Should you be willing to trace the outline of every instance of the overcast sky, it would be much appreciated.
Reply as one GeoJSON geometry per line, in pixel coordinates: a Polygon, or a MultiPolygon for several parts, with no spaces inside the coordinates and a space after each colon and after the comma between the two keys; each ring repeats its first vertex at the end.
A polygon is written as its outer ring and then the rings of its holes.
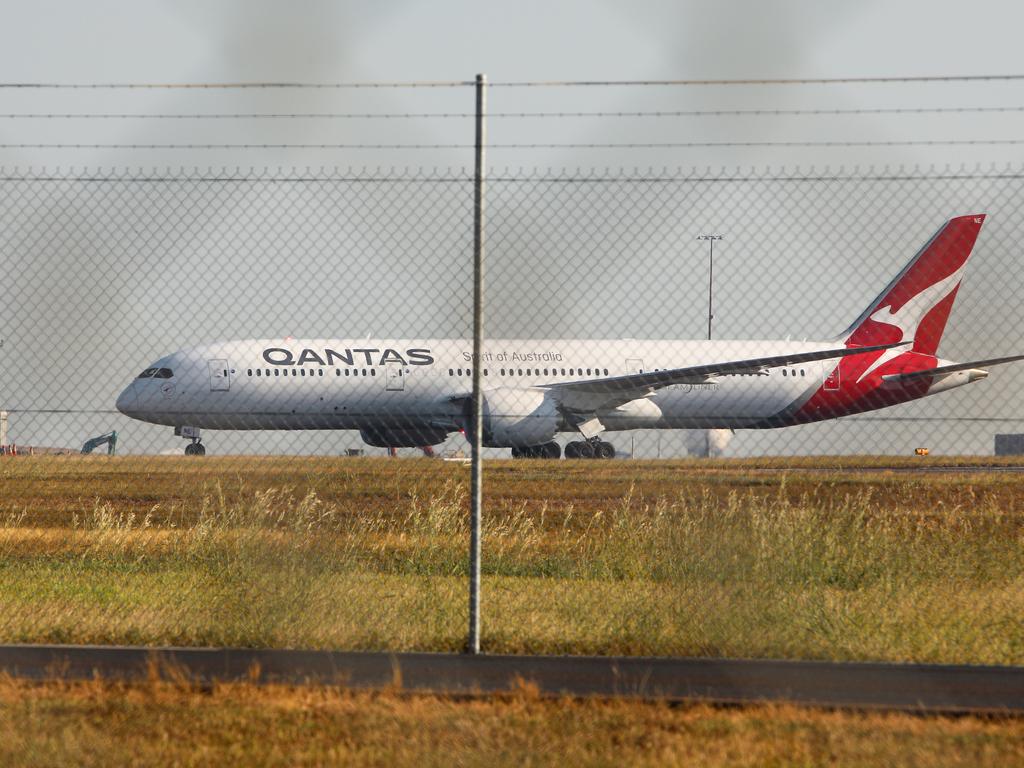
{"type": "MultiPolygon", "coordinates": [[[[796,78],[1017,74],[1024,72],[1020,39],[1024,6],[997,0],[971,2],[851,2],[822,0],[799,2],[628,2],[601,1],[488,3],[450,0],[411,2],[124,1],[64,2],[5,3],[6,40],[0,51],[0,71],[7,82],[314,82],[465,80],[482,71],[494,82],[609,79],[796,78]]],[[[625,140],[812,140],[1007,139],[1023,135],[1021,113],[956,115],[692,119],[640,123],[620,121],[492,121],[491,141],[607,142],[625,140]]],[[[790,86],[748,88],[493,90],[491,110],[550,109],[852,108],[998,106],[1024,106],[1024,83],[790,86]]],[[[471,94],[461,91],[129,93],[6,93],[8,108],[203,111],[246,109],[422,111],[471,108],[471,94]]],[[[709,148],[620,152],[494,150],[489,158],[496,165],[770,165],[862,163],[930,164],[1019,161],[1024,147],[940,147],[853,149],[709,148]]],[[[2,152],[2,164],[143,163],[147,162],[340,165],[467,164],[467,152],[235,152],[107,153],[46,150],[2,152]]],[[[224,140],[222,127],[193,123],[37,124],[9,121],[0,125],[10,144],[32,139],[69,142],[224,140]]],[[[470,141],[469,126],[433,123],[396,126],[313,123],[246,126],[245,137],[256,141],[357,141],[372,137],[408,143],[470,141]]]]}
{"type": "MultiPolygon", "coordinates": [[[[1024,74],[1024,7],[1001,2],[775,2],[128,2],[7,2],[0,70],[5,83],[463,82],[482,72],[497,84],[523,81],[806,78],[1024,74]]],[[[467,230],[448,213],[463,203],[428,190],[279,188],[273,193],[176,186],[159,192],[9,184],[0,190],[0,270],[21,301],[5,325],[1,362],[18,365],[18,387],[0,379],[0,397],[21,407],[108,408],[122,383],[159,355],[192,343],[247,335],[460,334],[459,320],[439,310],[438,297],[466,296],[466,273],[449,280],[467,230]],[[78,378],[39,385],[55,354],[72,364],[78,378]],[[336,220],[327,212],[343,204],[349,218],[336,220]]],[[[704,254],[694,235],[708,227],[729,234],[722,248],[718,332],[727,337],[831,333],[850,320],[945,218],[956,213],[993,212],[954,316],[962,319],[947,339],[951,355],[1021,353],[1017,335],[991,323],[1019,311],[1018,244],[1024,236],[1019,183],[827,184],[793,191],[759,185],[597,192],[494,185],[492,329],[500,335],[695,337],[704,330],[704,254]],[[769,291],[801,287],[833,282],[808,305],[769,291]],[[874,243],[865,222],[877,224],[890,252],[874,243]]],[[[1022,167],[1023,145],[813,147],[499,148],[504,144],[559,144],[705,142],[982,141],[1024,138],[1024,80],[956,83],[490,89],[489,159],[494,171],[641,169],[834,169],[1022,167]],[[499,113],[753,110],[866,110],[864,114],[558,118],[501,117],[499,113]],[[879,114],[878,108],[1000,108],[1002,112],[879,114]]],[[[431,174],[435,168],[471,167],[472,120],[457,117],[377,120],[0,119],[0,144],[456,144],[458,149],[0,149],[4,169],[134,169],[160,167],[255,169],[380,168],[431,174]]],[[[471,88],[216,90],[0,90],[0,113],[462,113],[473,109],[471,88]]],[[[984,398],[957,392],[912,414],[1018,415],[1018,389],[1010,372],[984,398]]],[[[89,420],[35,422],[50,442],[73,444],[113,423],[102,413],[89,420]]],[[[786,444],[789,432],[735,440],[737,452],[826,449],[842,442],[786,444]]],[[[972,431],[968,442],[947,441],[945,452],[988,450],[991,429],[1017,428],[1010,423],[972,431]]],[[[869,451],[881,445],[870,427],[844,445],[869,451]]],[[[882,447],[901,452],[919,437],[916,425],[882,447]]],[[[305,451],[314,446],[294,440],[274,446],[305,451]]],[[[838,427],[808,427],[822,440],[838,427]]],[[[180,445],[163,431],[157,447],[180,445]]]]}

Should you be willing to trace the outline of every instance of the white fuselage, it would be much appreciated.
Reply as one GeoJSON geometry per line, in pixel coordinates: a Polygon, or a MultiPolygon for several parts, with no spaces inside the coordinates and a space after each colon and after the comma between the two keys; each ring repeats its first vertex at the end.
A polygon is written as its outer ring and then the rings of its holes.
{"type": "MultiPolygon", "coordinates": [[[[462,404],[471,390],[471,343],[460,340],[328,340],[265,340],[228,342],[176,352],[152,364],[163,376],[136,379],[118,398],[117,408],[135,418],[158,424],[219,429],[398,429],[428,426],[455,431],[461,427],[462,404]]],[[[535,391],[553,383],[580,381],[736,359],[829,349],[835,342],[744,341],[538,340],[496,340],[486,343],[481,361],[483,389],[535,391]]],[[[769,370],[761,374],[723,375],[704,383],[671,385],[599,415],[606,430],[650,428],[726,428],[779,426],[819,389],[836,364],[828,360],[769,370]]]]}

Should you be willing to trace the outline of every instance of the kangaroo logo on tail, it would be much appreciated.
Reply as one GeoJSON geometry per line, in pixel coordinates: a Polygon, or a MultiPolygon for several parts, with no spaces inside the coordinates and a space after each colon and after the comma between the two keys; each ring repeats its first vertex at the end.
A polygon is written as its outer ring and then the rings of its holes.
{"type": "Polygon", "coordinates": [[[984,220],[985,215],[969,215],[951,219],[940,229],[843,335],[847,346],[865,346],[914,340],[912,351],[928,355],[935,355],[958,291],[967,263],[984,220]]]}

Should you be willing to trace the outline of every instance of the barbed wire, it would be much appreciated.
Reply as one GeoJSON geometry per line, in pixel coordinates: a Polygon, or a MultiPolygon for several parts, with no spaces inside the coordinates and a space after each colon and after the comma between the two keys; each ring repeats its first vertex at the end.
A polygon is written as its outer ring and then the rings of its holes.
{"type": "MultiPolygon", "coordinates": [[[[1024,144],[1024,139],[947,139],[925,140],[909,140],[744,141],[638,142],[606,143],[495,143],[486,145],[491,150],[576,149],[678,149],[701,148],[782,148],[955,146],[1011,146],[1024,144]]],[[[145,143],[126,144],[119,143],[2,143],[0,150],[21,150],[32,149],[55,150],[256,150],[281,149],[308,150],[465,150],[474,148],[474,144],[462,143],[186,143],[179,144],[145,143]]]]}
{"type": "Polygon", "coordinates": [[[750,78],[728,79],[651,79],[633,80],[549,81],[488,82],[494,87],[592,87],[679,86],[757,86],[778,85],[783,86],[806,85],[861,84],[944,82],[1014,81],[1024,80],[1024,74],[982,74],[978,75],[922,75],[900,76],[863,76],[824,78],[750,78]]]}
{"type": "MultiPolygon", "coordinates": [[[[489,81],[488,87],[538,88],[557,87],[612,87],[773,86],[894,83],[1008,81],[1024,81],[1024,74],[980,74],[976,75],[929,75],[861,76],[826,78],[748,78],[726,79],[673,79],[510,81],[489,81]]],[[[166,89],[216,90],[231,89],[313,89],[448,88],[469,87],[477,85],[474,80],[442,80],[438,81],[398,81],[321,83],[260,81],[256,82],[159,83],[108,82],[102,83],[9,82],[0,84],[0,89],[112,89],[135,90],[166,89]]]]}
{"type": "MultiPolygon", "coordinates": [[[[844,116],[857,115],[942,114],[1003,113],[1024,112],[1024,105],[1007,106],[921,107],[865,108],[669,110],[607,111],[520,111],[492,112],[487,115],[488,119],[641,118],[708,117],[844,116]]],[[[305,119],[353,120],[366,119],[473,119],[475,112],[426,112],[302,113],[251,113],[0,113],[0,119],[73,119],[96,120],[134,119],[200,120],[269,119],[282,120],[305,119]]]]}
{"type": "MultiPolygon", "coordinates": [[[[690,167],[577,169],[565,168],[488,168],[488,181],[507,183],[593,184],[671,184],[686,182],[717,184],[756,181],[789,182],[840,181],[989,180],[1024,179],[1024,167],[984,168],[977,164],[972,170],[963,164],[958,168],[914,165],[909,169],[902,164],[897,168],[825,167],[819,171],[813,166],[804,172],[799,166],[788,172],[771,168],[690,167]]],[[[143,168],[60,168],[6,168],[0,165],[0,182],[63,183],[165,183],[292,184],[302,182],[369,183],[465,183],[474,181],[472,170],[463,168],[434,168],[428,171],[410,172],[409,168],[364,167],[276,168],[185,167],[147,170],[143,168]]]]}
{"type": "Polygon", "coordinates": [[[396,81],[332,83],[273,82],[173,83],[133,83],[129,82],[87,83],[64,83],[30,82],[0,83],[0,89],[80,90],[200,90],[263,89],[273,90],[290,89],[358,89],[451,88],[475,86],[475,82],[471,80],[456,80],[452,81],[414,81],[402,82],[396,81]]]}

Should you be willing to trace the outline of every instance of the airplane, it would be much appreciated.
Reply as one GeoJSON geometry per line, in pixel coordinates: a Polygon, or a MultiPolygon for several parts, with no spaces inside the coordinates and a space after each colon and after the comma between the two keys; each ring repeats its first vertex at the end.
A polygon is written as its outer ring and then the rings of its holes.
{"type": "Polygon", "coordinates": [[[613,458],[616,449],[602,434],[635,429],[763,429],[805,424],[893,406],[987,378],[985,368],[1024,359],[1024,354],[961,363],[939,358],[937,349],[985,215],[967,215],[948,220],[852,324],[839,336],[816,341],[496,339],[486,341],[480,360],[473,360],[471,341],[451,339],[336,339],[228,341],[182,350],[151,363],[116,399],[117,410],[137,420],[175,427],[176,433],[192,441],[184,452],[203,456],[201,429],[272,430],[357,429],[367,445],[390,448],[435,445],[470,427],[472,366],[481,365],[484,447],[511,448],[513,458],[561,458],[560,432],[579,436],[565,445],[565,458],[613,458]]]}

